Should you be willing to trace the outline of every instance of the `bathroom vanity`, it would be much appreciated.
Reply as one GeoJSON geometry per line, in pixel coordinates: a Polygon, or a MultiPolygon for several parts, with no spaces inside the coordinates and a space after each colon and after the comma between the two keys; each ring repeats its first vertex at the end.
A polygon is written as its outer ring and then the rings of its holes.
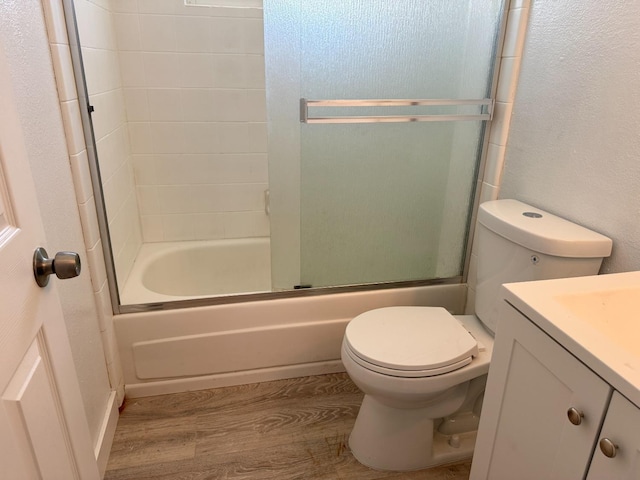
{"type": "Polygon", "coordinates": [[[504,287],[501,321],[498,327],[471,472],[471,480],[534,479],[640,479],[640,286],[640,271],[620,274],[509,284],[504,287]]]}

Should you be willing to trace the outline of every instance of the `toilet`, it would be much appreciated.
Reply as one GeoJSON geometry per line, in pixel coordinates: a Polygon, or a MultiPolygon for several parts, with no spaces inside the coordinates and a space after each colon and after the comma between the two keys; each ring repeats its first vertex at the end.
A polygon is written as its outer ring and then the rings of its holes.
{"type": "Polygon", "coordinates": [[[610,255],[612,243],[609,238],[548,213],[515,200],[497,200],[484,203],[479,207],[477,231],[477,269],[475,315],[453,315],[439,307],[400,306],[375,309],[357,316],[347,325],[341,351],[341,357],[347,373],[365,395],[349,440],[351,451],[359,462],[374,469],[398,471],[416,470],[471,457],[493,345],[493,337],[499,322],[500,288],[503,283],[592,275],[597,274],[603,258],[610,255]]]}

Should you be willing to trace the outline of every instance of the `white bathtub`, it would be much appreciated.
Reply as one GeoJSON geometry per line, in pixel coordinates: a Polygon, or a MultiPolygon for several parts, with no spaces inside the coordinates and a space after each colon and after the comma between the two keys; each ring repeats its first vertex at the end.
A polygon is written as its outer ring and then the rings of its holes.
{"type": "Polygon", "coordinates": [[[114,320],[127,394],[132,397],[153,395],[344,371],[340,358],[340,347],[346,324],[355,316],[370,309],[398,305],[423,305],[442,306],[455,313],[463,313],[467,289],[465,284],[444,285],[330,294],[223,304],[200,307],[117,315],[114,320]]]}
{"type": "Polygon", "coordinates": [[[120,295],[122,305],[133,304],[164,302],[223,295],[254,292],[267,292],[271,290],[270,264],[270,245],[269,238],[257,238],[178,242],[147,243],[143,244],[137,256],[131,272],[120,295]]]}

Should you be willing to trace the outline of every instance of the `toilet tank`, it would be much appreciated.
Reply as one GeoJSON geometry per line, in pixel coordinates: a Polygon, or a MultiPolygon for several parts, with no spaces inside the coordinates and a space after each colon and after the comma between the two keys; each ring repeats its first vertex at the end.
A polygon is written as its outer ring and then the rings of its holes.
{"type": "Polygon", "coordinates": [[[609,238],[561,218],[518,201],[505,199],[482,203],[479,208],[477,231],[477,269],[475,310],[478,317],[490,331],[494,332],[498,323],[498,311],[501,285],[505,283],[593,275],[598,273],[603,258],[610,255],[613,242],[609,238]]]}

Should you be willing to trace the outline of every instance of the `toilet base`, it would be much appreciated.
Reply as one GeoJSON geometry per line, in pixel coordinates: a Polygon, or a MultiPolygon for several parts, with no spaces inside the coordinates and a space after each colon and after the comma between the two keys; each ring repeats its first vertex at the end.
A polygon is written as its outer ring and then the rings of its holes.
{"type": "Polygon", "coordinates": [[[453,435],[444,435],[434,431],[433,421],[423,408],[411,408],[407,409],[390,407],[379,402],[366,394],[349,441],[349,446],[355,458],[364,465],[377,470],[402,471],[418,470],[472,457],[476,436],[476,431],[453,435]]]}

